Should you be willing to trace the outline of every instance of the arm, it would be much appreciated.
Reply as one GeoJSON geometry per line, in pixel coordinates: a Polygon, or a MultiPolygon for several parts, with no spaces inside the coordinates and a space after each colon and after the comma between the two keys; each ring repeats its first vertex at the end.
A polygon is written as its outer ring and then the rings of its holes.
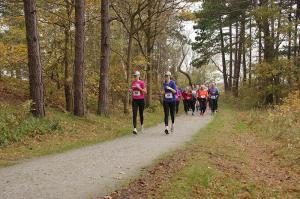
{"type": "Polygon", "coordinates": [[[145,94],[147,93],[147,89],[145,87],[144,83],[140,86],[142,87],[138,87],[139,90],[145,94]]]}
{"type": "Polygon", "coordinates": [[[177,92],[176,84],[173,82],[173,85],[172,83],[170,88],[169,86],[168,89],[169,90],[174,94],[178,93],[177,92]]]}

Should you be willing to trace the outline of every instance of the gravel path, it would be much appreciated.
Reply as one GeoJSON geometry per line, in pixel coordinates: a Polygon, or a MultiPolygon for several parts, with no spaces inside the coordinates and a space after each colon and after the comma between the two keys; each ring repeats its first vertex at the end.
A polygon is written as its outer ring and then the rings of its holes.
{"type": "Polygon", "coordinates": [[[167,136],[163,133],[164,128],[162,124],[146,129],[144,133],[137,136],[130,136],[124,137],[110,141],[60,154],[52,155],[34,159],[18,165],[0,169],[0,199],[7,199],[78,199],[93,198],[104,195],[118,188],[121,184],[126,182],[131,178],[138,174],[142,168],[149,165],[162,154],[171,150],[175,149],[190,139],[198,130],[206,125],[211,120],[210,116],[201,117],[199,116],[184,116],[176,117],[175,126],[175,132],[167,136]]]}

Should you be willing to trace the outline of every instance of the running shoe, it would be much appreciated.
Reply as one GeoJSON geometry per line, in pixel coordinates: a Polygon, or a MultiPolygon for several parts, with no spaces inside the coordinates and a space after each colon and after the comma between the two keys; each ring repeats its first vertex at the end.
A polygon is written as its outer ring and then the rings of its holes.
{"type": "Polygon", "coordinates": [[[168,127],[166,127],[165,130],[165,134],[167,134],[168,136],[169,132],[168,127]]]}
{"type": "Polygon", "coordinates": [[[144,133],[144,128],[142,124],[141,129],[141,133],[144,133]]]}
{"type": "Polygon", "coordinates": [[[174,124],[172,124],[171,127],[171,131],[173,134],[174,130],[174,124]]]}
{"type": "Polygon", "coordinates": [[[136,135],[137,135],[137,131],[136,127],[133,131],[133,134],[136,135]]]}

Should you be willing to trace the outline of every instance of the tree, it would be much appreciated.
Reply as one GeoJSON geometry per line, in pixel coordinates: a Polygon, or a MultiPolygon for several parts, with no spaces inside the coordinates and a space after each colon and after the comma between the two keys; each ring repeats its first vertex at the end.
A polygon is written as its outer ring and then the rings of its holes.
{"type": "Polygon", "coordinates": [[[98,114],[107,116],[109,113],[109,105],[108,94],[109,84],[108,86],[109,80],[109,66],[110,44],[110,40],[109,19],[109,0],[101,0],[101,43],[100,74],[99,89],[98,110],[98,114]]]}
{"type": "Polygon", "coordinates": [[[42,69],[40,53],[39,41],[39,37],[37,27],[37,23],[36,4],[35,0],[23,0],[24,5],[24,9],[26,28],[26,34],[28,53],[29,80],[30,88],[30,97],[32,101],[31,111],[35,117],[45,117],[44,96],[44,90],[42,78],[42,69]]]}
{"type": "Polygon", "coordinates": [[[84,0],[75,0],[75,51],[74,72],[74,114],[81,117],[85,115],[85,99],[84,90],[85,86],[84,85],[85,81],[84,72],[84,56],[85,34],[85,4],[84,0]]]}

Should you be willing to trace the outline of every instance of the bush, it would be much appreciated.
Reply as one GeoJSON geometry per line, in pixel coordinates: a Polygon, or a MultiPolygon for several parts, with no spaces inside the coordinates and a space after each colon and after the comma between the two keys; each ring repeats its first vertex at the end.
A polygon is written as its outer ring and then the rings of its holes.
{"type": "Polygon", "coordinates": [[[0,146],[5,146],[14,142],[20,141],[27,136],[34,137],[38,135],[43,135],[47,133],[56,133],[61,131],[61,127],[58,121],[53,121],[46,119],[35,118],[28,112],[30,104],[30,102],[27,102],[22,105],[15,108],[13,108],[7,105],[0,104],[0,146]]]}

